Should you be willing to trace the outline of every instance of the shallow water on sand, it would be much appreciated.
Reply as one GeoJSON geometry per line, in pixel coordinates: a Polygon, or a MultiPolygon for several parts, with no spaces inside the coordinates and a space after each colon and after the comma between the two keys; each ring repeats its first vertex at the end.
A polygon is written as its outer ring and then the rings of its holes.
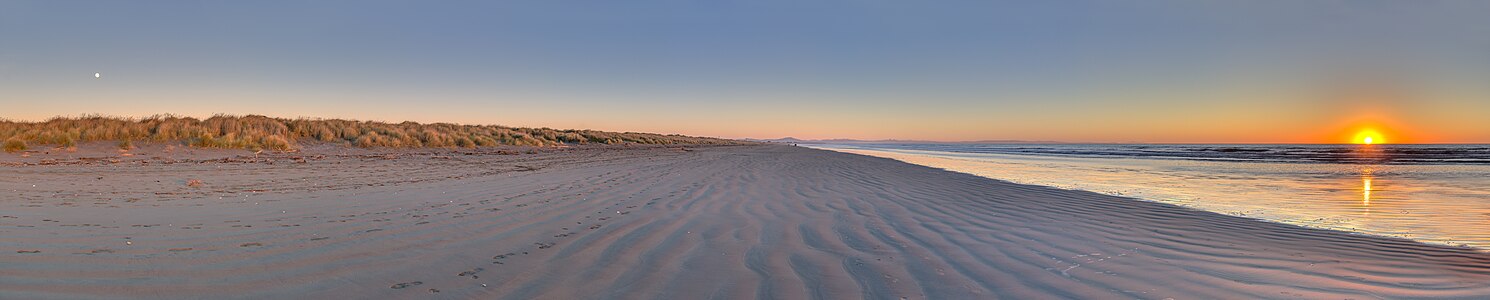
{"type": "Polygon", "coordinates": [[[1362,160],[1317,162],[1303,161],[1254,160],[1118,155],[1066,155],[1062,153],[1013,153],[1006,151],[957,151],[958,146],[941,148],[920,146],[855,144],[851,145],[815,145],[811,147],[896,159],[907,162],[1019,183],[1084,190],[1174,204],[1221,213],[1305,226],[1411,239],[1426,242],[1490,249],[1490,165],[1471,163],[1440,163],[1426,164],[1405,160],[1378,161],[1362,160]]]}

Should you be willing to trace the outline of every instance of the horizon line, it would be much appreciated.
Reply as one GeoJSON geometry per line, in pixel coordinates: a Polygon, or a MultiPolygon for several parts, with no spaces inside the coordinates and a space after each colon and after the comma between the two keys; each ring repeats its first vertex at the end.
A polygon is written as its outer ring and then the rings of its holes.
{"type": "MultiPolygon", "coordinates": [[[[803,142],[830,143],[835,141],[867,143],[886,142],[957,144],[955,143],[974,144],[982,143],[1017,144],[1070,144],[1077,145],[1116,144],[1139,145],[1356,145],[1367,146],[1369,144],[1349,143],[1310,143],[1288,142],[1135,142],[1127,142],[1055,141],[1021,140],[969,140],[953,141],[931,140],[885,139],[867,140],[835,138],[831,139],[796,139],[803,142]]],[[[1426,143],[1377,143],[1369,145],[1490,145],[1490,142],[1444,142],[1438,143],[1428,142],[1426,143]]],[[[775,142],[786,138],[771,139],[741,138],[745,140],[775,142]]]]}

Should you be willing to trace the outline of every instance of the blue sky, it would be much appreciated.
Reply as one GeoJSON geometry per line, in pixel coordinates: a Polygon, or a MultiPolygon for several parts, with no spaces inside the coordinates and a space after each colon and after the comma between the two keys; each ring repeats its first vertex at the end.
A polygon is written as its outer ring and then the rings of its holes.
{"type": "Polygon", "coordinates": [[[582,1],[421,2],[417,1],[6,1],[0,11],[0,117],[23,120],[89,113],[132,116],[166,113],[205,116],[215,113],[451,122],[674,133],[728,137],[879,138],[962,140],[989,139],[1184,142],[1285,142],[1313,140],[1361,122],[1391,125],[1427,141],[1490,141],[1489,123],[1479,119],[1490,110],[1490,20],[1490,1],[1454,1],[582,1]],[[1412,97],[1339,99],[1319,95],[1342,86],[1385,85],[1410,90],[1412,97]]]}

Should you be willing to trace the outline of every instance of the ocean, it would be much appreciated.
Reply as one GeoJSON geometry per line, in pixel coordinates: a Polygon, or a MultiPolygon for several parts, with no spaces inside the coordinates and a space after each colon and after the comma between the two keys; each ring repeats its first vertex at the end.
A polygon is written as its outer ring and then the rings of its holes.
{"type": "Polygon", "coordinates": [[[891,158],[912,163],[1012,182],[1090,191],[1179,205],[1214,212],[1303,226],[1410,239],[1423,242],[1490,249],[1490,145],[1291,145],[1111,144],[947,144],[854,143],[850,144],[803,144],[810,147],[891,158]]]}

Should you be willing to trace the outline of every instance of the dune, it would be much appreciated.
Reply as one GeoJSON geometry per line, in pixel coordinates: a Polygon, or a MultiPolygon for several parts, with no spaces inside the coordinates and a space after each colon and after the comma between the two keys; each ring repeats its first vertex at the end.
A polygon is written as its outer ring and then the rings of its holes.
{"type": "Polygon", "coordinates": [[[682,299],[1022,299],[1483,298],[1490,293],[1490,254],[1474,250],[1279,224],[1088,192],[1022,185],[867,156],[779,145],[697,147],[603,146],[523,151],[428,149],[305,150],[299,153],[176,157],[162,156],[31,158],[0,165],[0,289],[3,299],[147,298],[152,299],[227,298],[682,299]]]}

